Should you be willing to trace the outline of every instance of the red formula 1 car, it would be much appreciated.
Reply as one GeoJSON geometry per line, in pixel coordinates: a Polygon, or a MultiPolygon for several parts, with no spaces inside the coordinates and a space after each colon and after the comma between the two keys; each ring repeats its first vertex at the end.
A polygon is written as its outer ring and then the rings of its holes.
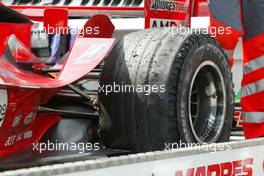
{"type": "MultiPolygon", "coordinates": [[[[60,119],[59,115],[47,113],[39,113],[39,107],[47,103],[63,87],[81,78],[95,68],[104,58],[112,47],[115,40],[110,38],[94,39],[82,37],[77,38],[62,69],[55,78],[37,74],[38,65],[45,62],[38,58],[31,52],[30,45],[31,28],[32,22],[22,15],[10,9],[5,6],[1,5],[0,9],[1,13],[1,50],[1,99],[1,147],[1,154],[9,153],[31,144],[35,141],[39,140],[46,131],[60,119]]],[[[88,25],[96,18],[91,18],[87,23],[88,25]]],[[[110,23],[110,21],[105,21],[110,23]]]]}
{"type": "Polygon", "coordinates": [[[35,142],[40,140],[48,130],[60,121],[64,114],[89,117],[97,114],[98,108],[100,116],[98,124],[100,141],[108,148],[125,149],[134,152],[156,150],[162,150],[166,145],[180,142],[199,143],[208,143],[228,141],[233,121],[233,89],[231,73],[226,55],[216,41],[208,35],[198,33],[194,34],[176,32],[176,28],[165,28],[140,30],[134,29],[137,24],[130,29],[114,30],[113,22],[117,19],[123,17],[123,27],[126,21],[143,18],[145,28],[182,26],[189,27],[192,16],[202,16],[208,14],[207,1],[192,1],[188,0],[168,1],[159,0],[155,1],[134,1],[74,2],[64,2],[24,1],[20,0],[0,6],[0,81],[0,155],[6,155],[31,146],[35,142]],[[68,37],[68,18],[72,19],[90,17],[80,31],[72,46],[65,52],[56,68],[50,63],[32,53],[31,40],[33,21],[43,22],[46,32],[68,37]],[[100,79],[98,90],[98,100],[90,97],[97,92],[88,91],[85,83],[90,79],[100,79]],[[84,105],[88,109],[93,107],[93,113],[83,112],[78,108],[84,105]],[[57,107],[67,102],[74,102],[72,106],[61,109],[57,107]],[[76,103],[71,99],[75,97],[79,98],[76,103]],[[50,29],[60,29],[55,32],[50,29]]]}

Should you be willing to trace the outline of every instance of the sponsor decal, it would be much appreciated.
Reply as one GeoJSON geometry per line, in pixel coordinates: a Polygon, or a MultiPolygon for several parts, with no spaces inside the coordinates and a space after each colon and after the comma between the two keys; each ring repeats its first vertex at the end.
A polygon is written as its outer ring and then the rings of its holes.
{"type": "MultiPolygon", "coordinates": [[[[0,89],[0,126],[1,128],[5,119],[7,110],[8,100],[7,90],[3,89],[0,89]]],[[[2,82],[1,78],[0,80],[0,84],[2,82]]]]}
{"type": "MultiPolygon", "coordinates": [[[[23,120],[24,125],[28,125],[32,123],[33,119],[35,118],[37,113],[35,112],[31,112],[25,116],[24,121],[23,120]]],[[[17,127],[19,125],[22,118],[22,114],[18,114],[20,115],[16,115],[12,123],[12,127],[17,127]]]]}
{"type": "Polygon", "coordinates": [[[97,59],[100,55],[102,53],[107,49],[107,45],[94,45],[90,46],[86,52],[79,57],[74,60],[74,63],[77,64],[90,62],[92,60],[97,59]]]}
{"type": "Polygon", "coordinates": [[[7,141],[6,139],[4,146],[10,146],[14,144],[15,140],[17,135],[14,135],[7,137],[7,141]]]}
{"type": "Polygon", "coordinates": [[[29,125],[33,120],[36,116],[36,112],[31,112],[25,117],[24,122],[25,125],[29,125]]]}
{"type": "Polygon", "coordinates": [[[182,20],[178,20],[164,19],[159,19],[151,18],[150,20],[150,24],[151,28],[169,27],[184,26],[187,24],[183,24],[186,22],[182,20]]]}
{"type": "Polygon", "coordinates": [[[12,123],[12,127],[15,127],[19,125],[22,115],[21,114],[16,116],[15,117],[12,123]]]}
{"type": "Polygon", "coordinates": [[[187,13],[188,9],[188,5],[189,5],[188,1],[186,2],[177,1],[171,0],[150,0],[150,9],[152,10],[167,11],[176,12],[187,13]]]}
{"type": "Polygon", "coordinates": [[[15,143],[21,141],[29,139],[33,138],[32,137],[32,130],[28,130],[30,131],[21,132],[17,134],[7,137],[7,138],[4,145],[6,147],[14,145],[15,143]]]}
{"type": "Polygon", "coordinates": [[[29,131],[24,132],[24,139],[28,139],[32,138],[32,131],[31,130],[29,131]]]}
{"type": "Polygon", "coordinates": [[[245,158],[247,159],[227,162],[221,163],[212,164],[205,166],[200,166],[196,168],[189,168],[186,170],[177,170],[175,176],[198,176],[196,175],[203,176],[242,176],[240,175],[247,176],[252,176],[253,174],[253,165],[254,159],[252,158],[245,158]]]}

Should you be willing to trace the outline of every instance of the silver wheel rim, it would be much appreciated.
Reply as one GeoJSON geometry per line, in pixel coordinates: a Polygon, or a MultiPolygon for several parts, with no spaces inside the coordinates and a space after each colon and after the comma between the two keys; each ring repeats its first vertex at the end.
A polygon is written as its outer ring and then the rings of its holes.
{"type": "Polygon", "coordinates": [[[196,70],[192,78],[189,91],[188,104],[188,111],[190,127],[194,137],[198,143],[212,143],[216,142],[219,138],[223,129],[226,112],[226,91],[223,76],[218,66],[213,62],[208,60],[201,63],[196,70]]]}

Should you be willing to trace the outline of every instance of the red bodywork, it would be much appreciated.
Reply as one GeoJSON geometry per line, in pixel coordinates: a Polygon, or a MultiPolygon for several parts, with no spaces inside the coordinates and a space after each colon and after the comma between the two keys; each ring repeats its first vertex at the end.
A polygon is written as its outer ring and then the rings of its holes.
{"type": "MultiPolygon", "coordinates": [[[[207,14],[208,10],[206,0],[172,0],[179,4],[179,8],[173,11],[163,10],[153,6],[156,0],[146,0],[143,7],[98,7],[76,6],[61,6],[56,8],[49,6],[28,6],[10,5],[9,7],[25,15],[32,20],[43,21],[46,28],[49,25],[55,27],[67,27],[67,20],[68,16],[74,17],[79,16],[90,16],[94,15],[84,26],[83,30],[88,27],[99,26],[101,32],[96,35],[79,35],[70,51],[68,58],[58,76],[54,79],[31,72],[23,70],[15,64],[3,58],[4,50],[9,46],[10,40],[17,40],[12,56],[16,63],[39,63],[42,61],[31,53],[30,46],[31,24],[3,23],[0,22],[1,31],[0,36],[0,111],[0,156],[5,155],[32,145],[32,143],[38,141],[48,129],[61,119],[58,114],[52,114],[38,113],[39,107],[47,102],[63,87],[79,79],[95,68],[105,57],[109,53],[115,42],[115,39],[111,38],[114,28],[111,22],[105,15],[116,15],[135,17],[145,16],[145,28],[156,27],[175,26],[179,25],[190,26],[190,16],[202,16],[207,14]],[[99,13],[104,15],[95,15],[99,13]],[[204,8],[203,10],[198,10],[204,8]]],[[[60,31],[61,34],[66,31],[60,31]]]]}
{"type": "MultiPolygon", "coordinates": [[[[34,142],[38,141],[47,130],[57,122],[61,117],[57,114],[52,114],[38,113],[39,107],[44,104],[58,92],[63,87],[79,79],[95,68],[105,57],[114,45],[115,39],[111,38],[114,28],[112,24],[108,18],[104,16],[100,22],[112,28],[100,38],[90,38],[79,35],[70,51],[65,63],[58,76],[54,79],[34,73],[35,72],[22,69],[19,64],[41,63],[41,59],[37,58],[30,49],[31,24],[5,23],[0,23],[1,32],[0,35],[0,112],[0,156],[2,156],[30,146],[34,142]]],[[[51,22],[52,26],[60,25],[65,26],[65,24],[55,20],[51,22]]],[[[94,18],[91,18],[87,23],[93,23],[94,18]]],[[[97,36],[100,37],[100,32],[97,36]]]]}

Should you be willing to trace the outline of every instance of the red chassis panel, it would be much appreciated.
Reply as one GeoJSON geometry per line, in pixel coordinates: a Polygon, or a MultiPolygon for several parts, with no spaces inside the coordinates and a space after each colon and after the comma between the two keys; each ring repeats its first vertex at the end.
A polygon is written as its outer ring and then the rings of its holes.
{"type": "MultiPolygon", "coordinates": [[[[24,148],[31,147],[32,143],[37,142],[48,129],[52,126],[59,120],[60,120],[60,116],[55,114],[37,114],[38,109],[42,95],[43,91],[37,90],[15,89],[8,89],[7,97],[6,101],[0,101],[1,111],[1,121],[2,125],[0,129],[0,156],[6,155],[10,153],[15,152],[24,148]]],[[[5,95],[2,89],[0,92],[0,98],[3,98],[5,95]]]]}

